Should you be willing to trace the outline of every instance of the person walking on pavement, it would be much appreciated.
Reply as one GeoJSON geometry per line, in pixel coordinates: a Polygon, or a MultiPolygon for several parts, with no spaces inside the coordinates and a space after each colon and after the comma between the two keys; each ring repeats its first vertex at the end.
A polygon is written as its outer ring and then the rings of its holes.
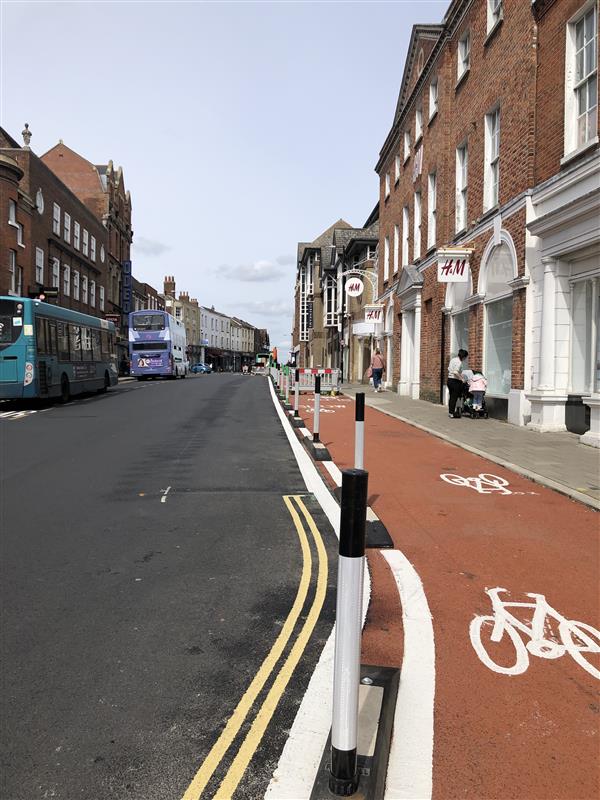
{"type": "Polygon", "coordinates": [[[371,359],[371,370],[375,392],[381,392],[381,383],[382,377],[385,367],[384,359],[381,355],[379,348],[377,348],[371,359]]]}
{"type": "Polygon", "coordinates": [[[468,357],[468,351],[463,349],[459,349],[457,356],[450,359],[448,367],[448,376],[447,385],[449,392],[449,416],[452,418],[459,418],[461,414],[456,412],[456,404],[463,391],[464,379],[462,373],[463,367],[463,363],[468,357]]]}

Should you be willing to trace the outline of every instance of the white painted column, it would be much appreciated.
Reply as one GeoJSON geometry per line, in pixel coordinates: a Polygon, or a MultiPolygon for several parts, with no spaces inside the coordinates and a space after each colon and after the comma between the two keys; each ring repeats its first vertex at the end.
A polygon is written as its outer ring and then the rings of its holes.
{"type": "Polygon", "coordinates": [[[410,343],[409,314],[413,312],[403,311],[402,316],[401,346],[400,359],[400,377],[398,391],[399,395],[408,396],[410,393],[410,343]]]}
{"type": "Polygon", "coordinates": [[[543,258],[542,262],[544,266],[542,298],[542,311],[540,353],[540,368],[538,389],[543,390],[553,389],[555,384],[555,302],[556,282],[555,273],[556,261],[551,258],[543,258]]]}
{"type": "Polygon", "coordinates": [[[421,305],[419,296],[414,312],[413,342],[412,365],[411,393],[412,399],[419,399],[420,393],[420,354],[421,332],[421,305]]]}
{"type": "Polygon", "coordinates": [[[600,360],[598,333],[597,325],[600,281],[596,278],[592,282],[593,291],[592,300],[592,311],[590,344],[591,352],[591,396],[584,396],[583,401],[590,409],[590,429],[580,437],[580,443],[600,448],[600,387],[597,383],[597,365],[600,360]]]}

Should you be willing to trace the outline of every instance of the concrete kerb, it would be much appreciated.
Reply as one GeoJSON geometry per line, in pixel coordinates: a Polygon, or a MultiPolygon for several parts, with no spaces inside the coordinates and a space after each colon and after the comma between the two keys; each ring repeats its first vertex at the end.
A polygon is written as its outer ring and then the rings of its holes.
{"type": "MultiPolygon", "coordinates": [[[[368,406],[371,408],[454,445],[512,471],[530,480],[567,496],[600,512],[600,502],[584,494],[544,476],[539,474],[487,452],[474,447],[421,424],[390,411],[376,406],[368,406]]],[[[353,399],[351,394],[344,395],[353,399]]]]}

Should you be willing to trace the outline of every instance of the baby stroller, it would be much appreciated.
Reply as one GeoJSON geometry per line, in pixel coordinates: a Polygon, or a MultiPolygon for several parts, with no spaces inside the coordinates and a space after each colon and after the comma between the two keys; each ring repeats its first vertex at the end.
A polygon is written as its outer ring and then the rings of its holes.
{"type": "Polygon", "coordinates": [[[485,399],[485,394],[483,395],[481,407],[476,409],[473,406],[473,396],[469,391],[468,385],[465,383],[462,390],[461,396],[457,402],[455,412],[458,416],[469,415],[472,419],[479,418],[483,418],[487,419],[489,416],[486,406],[485,399]]]}

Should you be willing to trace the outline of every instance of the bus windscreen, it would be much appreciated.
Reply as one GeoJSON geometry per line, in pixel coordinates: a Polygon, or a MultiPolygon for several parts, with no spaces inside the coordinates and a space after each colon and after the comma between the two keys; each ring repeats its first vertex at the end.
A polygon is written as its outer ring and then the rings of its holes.
{"type": "Polygon", "coordinates": [[[0,346],[6,346],[16,342],[23,331],[23,305],[21,302],[9,300],[0,300],[0,346]]]}
{"type": "Polygon", "coordinates": [[[152,314],[136,314],[132,315],[132,326],[135,331],[160,331],[165,329],[165,319],[164,314],[158,313],[152,314]]]}

